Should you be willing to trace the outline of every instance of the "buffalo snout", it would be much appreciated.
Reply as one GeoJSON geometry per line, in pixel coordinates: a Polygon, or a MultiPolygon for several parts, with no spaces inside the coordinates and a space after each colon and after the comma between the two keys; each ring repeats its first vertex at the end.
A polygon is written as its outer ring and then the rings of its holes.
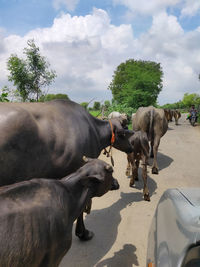
{"type": "Polygon", "coordinates": [[[120,187],[118,182],[117,179],[113,178],[111,186],[111,189],[109,190],[118,190],[120,187]]]}

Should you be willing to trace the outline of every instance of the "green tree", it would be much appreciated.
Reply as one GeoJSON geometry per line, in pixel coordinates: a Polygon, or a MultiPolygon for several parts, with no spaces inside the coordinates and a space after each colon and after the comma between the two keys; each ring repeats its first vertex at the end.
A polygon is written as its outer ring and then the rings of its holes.
{"type": "Polygon", "coordinates": [[[24,49],[24,53],[27,59],[22,59],[15,55],[11,55],[8,60],[7,65],[8,70],[10,71],[10,75],[8,77],[9,81],[13,82],[21,96],[23,101],[25,101],[35,98],[37,102],[42,92],[41,88],[50,85],[55,79],[56,75],[55,71],[49,69],[49,64],[44,57],[40,55],[39,47],[35,46],[34,40],[27,40],[28,47],[24,49]]]}
{"type": "Polygon", "coordinates": [[[168,103],[161,106],[158,106],[158,108],[174,109],[184,109],[185,107],[184,103],[181,101],[177,101],[179,102],[172,103],[168,103]]]}
{"type": "Polygon", "coordinates": [[[93,109],[94,110],[100,110],[101,106],[100,102],[94,102],[93,109]]]}
{"type": "Polygon", "coordinates": [[[87,110],[88,108],[89,103],[87,102],[83,102],[79,104],[87,110]]]}
{"type": "Polygon", "coordinates": [[[45,95],[42,95],[39,100],[40,102],[49,101],[57,99],[63,99],[68,100],[69,98],[67,94],[49,94],[45,95]]]}
{"type": "Polygon", "coordinates": [[[139,60],[129,59],[125,63],[121,63],[117,68],[114,73],[113,78],[108,88],[108,89],[112,91],[113,99],[119,104],[126,104],[131,107],[136,108],[142,106],[155,105],[158,95],[162,89],[162,82],[163,72],[160,63],[149,61],[143,61],[139,60]]]}
{"type": "Polygon", "coordinates": [[[104,102],[104,106],[106,110],[111,106],[111,104],[109,100],[107,100],[104,102]]]}
{"type": "Polygon", "coordinates": [[[195,93],[190,94],[186,93],[185,92],[182,102],[185,106],[186,107],[191,107],[192,104],[196,105],[200,105],[200,95],[199,95],[195,93]]]}
{"type": "Polygon", "coordinates": [[[10,100],[8,98],[9,92],[9,88],[6,86],[4,86],[1,91],[0,96],[0,102],[9,102],[10,100]]]}

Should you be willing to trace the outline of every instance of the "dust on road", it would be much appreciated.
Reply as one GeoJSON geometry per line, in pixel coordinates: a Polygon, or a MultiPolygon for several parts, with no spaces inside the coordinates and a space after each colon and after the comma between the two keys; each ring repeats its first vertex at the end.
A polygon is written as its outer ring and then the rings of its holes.
{"type": "MultiPolygon", "coordinates": [[[[181,117],[178,127],[174,122],[170,122],[168,131],[161,140],[158,153],[158,165],[160,170],[158,175],[151,174],[151,168],[148,166],[148,184],[151,197],[151,201],[146,203],[143,199],[143,185],[140,174],[139,179],[141,181],[137,182],[135,188],[129,188],[129,180],[125,175],[125,171],[127,162],[126,158],[126,154],[117,150],[113,150],[113,155],[115,163],[114,172],[114,177],[117,178],[120,184],[120,190],[109,192],[101,198],[94,198],[93,205],[91,214],[86,216],[85,223],[87,228],[94,231],[95,235],[93,239],[85,243],[78,240],[73,231],[73,236],[72,247],[62,261],[59,267],[101,267],[105,266],[110,267],[130,267],[135,266],[146,267],[146,256],[148,233],[151,222],[153,216],[158,202],[163,192],[168,188],[185,187],[200,187],[200,126],[192,127],[186,119],[186,114],[181,117]]],[[[102,155],[99,158],[110,163],[110,159],[102,155]]]]}

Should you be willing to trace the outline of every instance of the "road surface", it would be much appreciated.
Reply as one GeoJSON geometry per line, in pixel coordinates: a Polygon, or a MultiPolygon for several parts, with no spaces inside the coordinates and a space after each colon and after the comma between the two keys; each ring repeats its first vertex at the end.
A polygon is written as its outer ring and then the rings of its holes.
{"type": "MultiPolygon", "coordinates": [[[[159,148],[158,159],[158,163],[160,171],[158,175],[151,174],[151,166],[148,167],[148,183],[151,196],[151,201],[146,203],[143,199],[143,184],[140,176],[135,188],[129,188],[129,179],[125,175],[126,163],[126,154],[113,149],[113,155],[115,164],[114,171],[114,177],[117,178],[120,184],[120,190],[109,192],[101,198],[94,198],[93,205],[91,214],[86,216],[85,221],[86,227],[94,232],[95,236],[91,241],[85,242],[80,242],[74,234],[73,228],[73,239],[71,248],[61,262],[60,267],[104,267],[129,267],[136,266],[145,267],[148,235],[148,231],[158,202],[163,192],[168,188],[185,187],[200,187],[200,126],[193,127],[185,119],[187,115],[182,115],[177,127],[174,122],[170,122],[168,131],[162,139],[159,148]]],[[[110,163],[110,159],[101,154],[100,158],[110,163]]]]}

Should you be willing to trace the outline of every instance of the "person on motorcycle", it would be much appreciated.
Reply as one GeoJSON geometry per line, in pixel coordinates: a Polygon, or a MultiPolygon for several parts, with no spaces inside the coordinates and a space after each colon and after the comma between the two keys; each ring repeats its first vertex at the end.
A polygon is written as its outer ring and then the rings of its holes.
{"type": "Polygon", "coordinates": [[[197,110],[195,109],[195,105],[192,105],[190,111],[188,112],[190,112],[187,118],[187,119],[191,120],[192,114],[195,114],[196,118],[195,117],[195,122],[197,122],[197,110]]]}

